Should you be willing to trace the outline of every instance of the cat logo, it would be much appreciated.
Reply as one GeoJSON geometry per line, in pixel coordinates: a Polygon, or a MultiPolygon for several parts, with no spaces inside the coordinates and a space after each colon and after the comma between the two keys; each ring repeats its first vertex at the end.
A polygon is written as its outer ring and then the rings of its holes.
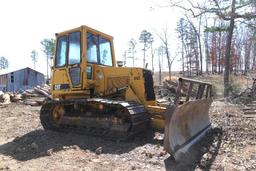
{"type": "Polygon", "coordinates": [[[54,90],[60,90],[61,89],[61,85],[60,84],[56,84],[55,86],[54,84],[54,90]]]}

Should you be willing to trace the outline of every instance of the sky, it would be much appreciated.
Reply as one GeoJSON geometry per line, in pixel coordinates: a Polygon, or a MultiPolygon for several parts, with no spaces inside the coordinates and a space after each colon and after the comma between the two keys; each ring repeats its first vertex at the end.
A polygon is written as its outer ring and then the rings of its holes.
{"type": "MultiPolygon", "coordinates": [[[[131,38],[138,39],[141,31],[145,29],[155,34],[161,32],[163,28],[168,27],[169,32],[172,40],[177,38],[175,31],[176,25],[181,13],[173,9],[159,7],[161,0],[92,0],[18,0],[7,0],[5,1],[0,1],[0,55],[5,57],[9,60],[10,65],[8,70],[0,70],[0,74],[5,72],[27,67],[33,68],[33,64],[30,55],[32,50],[36,50],[39,54],[39,59],[36,65],[36,70],[46,74],[46,64],[40,41],[46,38],[54,38],[56,33],[69,29],[78,27],[82,25],[86,25],[113,36],[114,40],[115,52],[117,60],[122,60],[124,51],[128,48],[128,42],[131,38]]],[[[177,48],[174,40],[171,46],[171,54],[177,48]]],[[[155,46],[161,46],[159,41],[155,36],[155,46]]],[[[178,70],[177,64],[173,66],[174,70],[178,70]]],[[[143,56],[139,52],[137,56],[143,56]]]]}

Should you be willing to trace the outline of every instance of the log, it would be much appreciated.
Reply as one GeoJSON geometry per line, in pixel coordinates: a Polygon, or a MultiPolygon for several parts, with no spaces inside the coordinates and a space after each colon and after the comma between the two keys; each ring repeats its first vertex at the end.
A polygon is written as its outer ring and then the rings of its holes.
{"type": "Polygon", "coordinates": [[[1,95],[0,98],[0,102],[2,102],[2,104],[10,104],[11,103],[10,96],[8,93],[5,93],[1,95]]]}
{"type": "Polygon", "coordinates": [[[34,90],[39,93],[45,96],[46,97],[50,98],[51,99],[52,99],[51,95],[48,94],[48,93],[41,89],[37,87],[34,87],[34,90]]]}
{"type": "Polygon", "coordinates": [[[46,87],[43,87],[37,86],[35,87],[41,90],[42,90],[47,93],[50,94],[50,89],[46,87]]]}
{"type": "Polygon", "coordinates": [[[22,100],[22,94],[14,94],[10,95],[11,99],[11,102],[17,102],[21,100],[22,100]]]}
{"type": "Polygon", "coordinates": [[[39,97],[39,95],[35,93],[32,94],[25,91],[25,92],[22,93],[22,94],[25,98],[30,97],[39,97]]]}
{"type": "Polygon", "coordinates": [[[40,105],[41,105],[45,102],[46,98],[41,98],[34,100],[40,105]]]}
{"type": "Polygon", "coordinates": [[[37,103],[39,102],[33,101],[25,101],[24,103],[25,105],[36,106],[40,106],[42,104],[37,103]]]}

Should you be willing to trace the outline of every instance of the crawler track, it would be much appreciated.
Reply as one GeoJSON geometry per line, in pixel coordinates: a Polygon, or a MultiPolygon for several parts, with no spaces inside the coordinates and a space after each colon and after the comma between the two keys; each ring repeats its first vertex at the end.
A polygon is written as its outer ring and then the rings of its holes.
{"type": "Polygon", "coordinates": [[[58,131],[74,131],[80,133],[104,137],[105,138],[124,140],[134,135],[146,130],[149,122],[149,117],[145,111],[144,106],[134,102],[119,101],[96,98],[92,98],[92,99],[56,101],[49,101],[44,104],[41,109],[40,113],[40,117],[41,123],[44,129],[48,129],[58,131]]]}

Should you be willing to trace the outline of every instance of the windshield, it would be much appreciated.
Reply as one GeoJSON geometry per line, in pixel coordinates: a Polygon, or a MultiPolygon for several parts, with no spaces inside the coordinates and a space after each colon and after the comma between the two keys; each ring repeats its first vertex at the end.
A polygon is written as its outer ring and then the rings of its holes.
{"type": "Polygon", "coordinates": [[[70,33],[69,36],[62,36],[58,38],[57,43],[56,53],[55,66],[58,67],[62,67],[66,65],[66,59],[68,56],[68,64],[71,65],[75,64],[79,64],[81,60],[81,46],[80,48],[81,40],[81,33],[79,32],[72,32],[74,33],[70,33]],[[68,55],[67,53],[68,51],[68,55]],[[67,41],[68,40],[70,41],[67,41]]]}

